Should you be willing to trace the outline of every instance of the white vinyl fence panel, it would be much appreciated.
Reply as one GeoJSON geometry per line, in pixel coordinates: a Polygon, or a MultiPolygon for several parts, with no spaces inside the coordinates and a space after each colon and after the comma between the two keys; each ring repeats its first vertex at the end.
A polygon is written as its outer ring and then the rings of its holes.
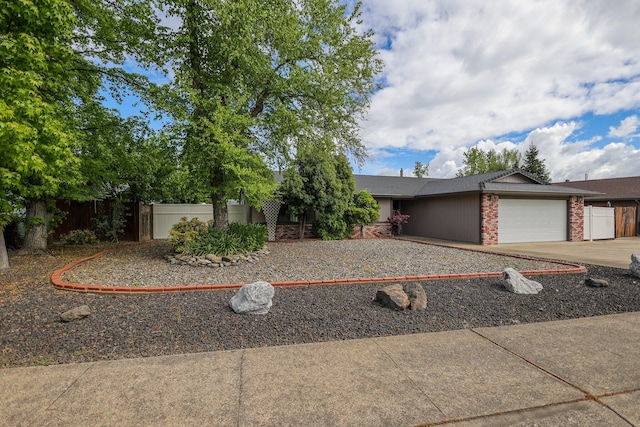
{"type": "Polygon", "coordinates": [[[590,240],[615,239],[615,209],[606,207],[596,207],[588,205],[584,207],[584,240],[590,240]]]}
{"type": "MultiPolygon", "coordinates": [[[[165,239],[169,238],[169,231],[173,225],[179,222],[182,217],[187,217],[188,220],[195,218],[205,222],[213,219],[213,210],[211,204],[153,204],[153,239],[165,239]]],[[[233,222],[246,223],[248,208],[246,205],[228,204],[229,222],[233,222]]]]}

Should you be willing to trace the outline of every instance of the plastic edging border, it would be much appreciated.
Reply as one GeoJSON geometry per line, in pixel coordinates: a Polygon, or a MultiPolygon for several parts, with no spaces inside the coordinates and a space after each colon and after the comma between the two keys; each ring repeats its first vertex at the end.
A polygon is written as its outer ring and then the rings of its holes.
{"type": "MultiPolygon", "coordinates": [[[[209,284],[154,287],[131,287],[81,284],[68,282],[62,278],[63,274],[71,270],[80,264],[94,259],[111,252],[126,250],[142,245],[132,245],[123,247],[105,250],[88,257],[70,263],[52,273],[51,280],[54,287],[63,290],[90,293],[117,293],[126,294],[159,293],[233,289],[240,289],[245,284],[209,284]]],[[[373,283],[443,280],[452,279],[465,279],[502,276],[502,272],[478,272],[472,273],[435,274],[429,275],[390,277],[329,279],[319,280],[287,281],[278,281],[270,282],[272,286],[277,287],[306,286],[373,283]]],[[[524,275],[576,274],[587,272],[586,267],[578,264],[555,260],[495,252],[489,252],[497,255],[536,261],[547,261],[571,267],[566,269],[542,270],[533,270],[519,271],[524,275]]],[[[397,239],[421,244],[445,247],[451,246],[410,239],[397,239]]],[[[470,249],[454,247],[455,249],[473,252],[487,252],[470,249]]],[[[153,244],[158,242],[149,242],[148,244],[153,244]]]]}

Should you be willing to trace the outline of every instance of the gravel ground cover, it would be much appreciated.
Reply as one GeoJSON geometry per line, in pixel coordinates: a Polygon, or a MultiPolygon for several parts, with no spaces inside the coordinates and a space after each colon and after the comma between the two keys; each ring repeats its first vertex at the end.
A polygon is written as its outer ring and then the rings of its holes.
{"type": "Polygon", "coordinates": [[[185,265],[172,265],[163,258],[173,252],[168,242],[141,246],[128,250],[113,252],[82,264],[62,276],[66,281],[95,285],[144,287],[194,285],[201,284],[250,283],[258,280],[273,281],[294,281],[357,278],[391,277],[480,272],[499,272],[508,266],[520,270],[545,270],[571,268],[566,265],[545,261],[537,261],[417,243],[403,240],[378,239],[374,240],[310,241],[273,243],[268,244],[269,253],[257,262],[222,268],[196,267],[185,265]]]}
{"type": "MultiPolygon", "coordinates": [[[[576,318],[640,310],[640,279],[634,277],[627,270],[587,265],[587,274],[546,275],[532,277],[545,287],[539,295],[513,295],[504,290],[500,278],[428,281],[421,282],[428,296],[428,310],[415,312],[395,312],[376,304],[373,299],[380,284],[309,286],[276,289],[273,306],[269,314],[262,316],[237,315],[228,307],[228,300],[237,292],[232,290],[130,295],[104,295],[76,293],[54,289],[49,282],[50,273],[72,261],[102,250],[104,246],[54,248],[54,256],[31,256],[11,257],[12,270],[0,273],[0,367],[10,367],[68,363],[326,341],[373,337],[576,318]],[[59,314],[83,303],[92,308],[90,317],[68,323],[59,322],[59,314]],[[590,288],[581,283],[586,277],[608,279],[610,286],[606,288],[590,288]]],[[[385,265],[389,258],[360,259],[354,254],[337,253],[310,242],[288,244],[285,250],[298,257],[287,261],[286,267],[274,262],[278,249],[271,245],[270,262],[262,265],[263,277],[270,277],[266,271],[295,270],[311,268],[311,262],[317,262],[316,271],[336,275],[344,259],[352,259],[346,265],[358,265],[406,275],[411,264],[385,265]]],[[[112,262],[97,261],[93,275],[101,281],[112,281],[106,275],[120,271],[120,281],[140,280],[127,275],[143,268],[151,278],[156,267],[164,274],[161,245],[143,246],[112,262]]],[[[472,262],[481,258],[482,254],[446,248],[433,247],[427,258],[418,258],[423,272],[427,265],[438,265],[451,271],[451,263],[458,262],[455,271],[477,267],[472,262]]],[[[183,279],[194,273],[195,267],[185,271],[180,267],[183,279]]],[[[87,263],[81,274],[91,275],[91,264],[87,263]]],[[[497,259],[500,264],[522,262],[516,259],[503,260],[497,259]]],[[[225,267],[226,275],[233,268],[225,267]]]]}

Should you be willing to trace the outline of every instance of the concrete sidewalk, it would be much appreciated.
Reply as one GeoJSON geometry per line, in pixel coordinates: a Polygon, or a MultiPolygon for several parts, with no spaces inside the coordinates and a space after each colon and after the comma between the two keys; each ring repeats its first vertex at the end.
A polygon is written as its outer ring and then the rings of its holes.
{"type": "Polygon", "coordinates": [[[369,339],[78,364],[8,369],[0,369],[0,424],[9,426],[74,425],[165,426],[202,425],[239,426],[261,425],[322,426],[404,426],[450,422],[456,426],[506,425],[567,426],[640,426],[640,313],[623,314],[554,322],[369,339]]]}

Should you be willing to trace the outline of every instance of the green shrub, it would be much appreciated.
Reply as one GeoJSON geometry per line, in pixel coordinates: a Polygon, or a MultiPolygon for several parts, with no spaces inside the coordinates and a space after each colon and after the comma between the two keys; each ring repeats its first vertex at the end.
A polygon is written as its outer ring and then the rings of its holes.
{"type": "Polygon", "coordinates": [[[98,239],[93,231],[87,229],[83,230],[73,230],[66,234],[61,235],[60,238],[65,244],[76,245],[89,244],[93,244],[98,243],[98,239]]]}
{"type": "Polygon", "coordinates": [[[125,231],[126,221],[126,217],[128,209],[120,200],[113,200],[108,203],[103,203],[99,206],[98,215],[94,220],[95,224],[95,228],[98,235],[113,242],[118,242],[118,235],[125,231]]]}
{"type": "Polygon", "coordinates": [[[242,248],[243,252],[252,252],[263,248],[268,239],[267,227],[262,224],[247,224],[231,223],[229,226],[229,233],[237,237],[242,243],[242,248]]]}
{"type": "Polygon", "coordinates": [[[231,223],[227,231],[222,231],[209,227],[208,231],[186,241],[183,246],[183,252],[188,255],[196,256],[200,256],[208,254],[214,254],[218,256],[226,256],[235,254],[252,252],[263,248],[267,240],[267,230],[266,226],[259,224],[239,224],[231,223]]]}
{"type": "Polygon", "coordinates": [[[324,240],[340,240],[349,237],[351,237],[352,231],[343,217],[333,217],[329,215],[324,215],[318,221],[314,222],[313,227],[314,234],[324,240]]]}
{"type": "Polygon", "coordinates": [[[207,235],[209,228],[206,223],[195,218],[187,221],[187,217],[182,217],[179,222],[173,225],[169,232],[170,238],[170,242],[176,253],[180,253],[184,251],[186,244],[190,241],[198,238],[202,235],[207,235]]]}

